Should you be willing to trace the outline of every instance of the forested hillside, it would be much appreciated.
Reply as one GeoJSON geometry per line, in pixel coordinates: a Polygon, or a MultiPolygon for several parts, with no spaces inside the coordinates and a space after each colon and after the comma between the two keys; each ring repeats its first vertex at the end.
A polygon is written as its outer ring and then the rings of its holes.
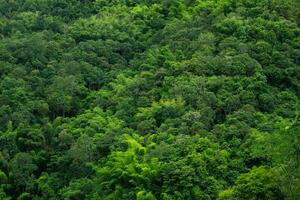
{"type": "Polygon", "coordinates": [[[0,0],[0,200],[216,200],[300,200],[300,0],[0,0]]]}

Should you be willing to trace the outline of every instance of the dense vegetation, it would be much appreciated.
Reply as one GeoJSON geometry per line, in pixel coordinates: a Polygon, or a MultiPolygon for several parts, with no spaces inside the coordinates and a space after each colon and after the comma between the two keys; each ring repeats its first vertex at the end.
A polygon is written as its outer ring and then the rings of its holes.
{"type": "Polygon", "coordinates": [[[0,199],[7,200],[54,200],[58,199],[81,200],[85,199],[102,200],[179,200],[183,199],[212,200],[263,200],[300,199],[300,4],[298,0],[83,0],[0,0],[0,199]]]}

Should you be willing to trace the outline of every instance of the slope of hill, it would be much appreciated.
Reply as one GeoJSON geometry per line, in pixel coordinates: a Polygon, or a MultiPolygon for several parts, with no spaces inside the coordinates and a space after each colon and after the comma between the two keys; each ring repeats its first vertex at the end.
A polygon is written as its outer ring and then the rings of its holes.
{"type": "Polygon", "coordinates": [[[102,200],[159,200],[197,200],[265,200],[300,199],[300,4],[296,0],[67,0],[0,0],[0,199],[37,200],[54,200],[58,199],[81,200],[85,199],[102,200]]]}

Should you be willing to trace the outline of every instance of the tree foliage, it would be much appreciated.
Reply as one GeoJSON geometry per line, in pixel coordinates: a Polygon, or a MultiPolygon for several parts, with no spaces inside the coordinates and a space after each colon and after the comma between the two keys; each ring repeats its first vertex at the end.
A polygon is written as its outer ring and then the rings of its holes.
{"type": "Polygon", "coordinates": [[[300,199],[300,98],[300,3],[295,0],[74,0],[0,0],[0,199],[8,200],[17,199],[49,200],[60,199],[105,199],[169,200],[178,199],[223,200],[227,199],[238,200],[300,199]]]}

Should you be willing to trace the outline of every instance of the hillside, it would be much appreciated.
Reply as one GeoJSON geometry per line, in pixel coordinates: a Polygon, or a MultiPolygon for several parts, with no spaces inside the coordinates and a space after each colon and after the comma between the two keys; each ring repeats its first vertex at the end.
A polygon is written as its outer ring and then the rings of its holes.
{"type": "Polygon", "coordinates": [[[11,200],[185,200],[300,200],[300,2],[296,0],[0,0],[0,200],[11,200]]]}

